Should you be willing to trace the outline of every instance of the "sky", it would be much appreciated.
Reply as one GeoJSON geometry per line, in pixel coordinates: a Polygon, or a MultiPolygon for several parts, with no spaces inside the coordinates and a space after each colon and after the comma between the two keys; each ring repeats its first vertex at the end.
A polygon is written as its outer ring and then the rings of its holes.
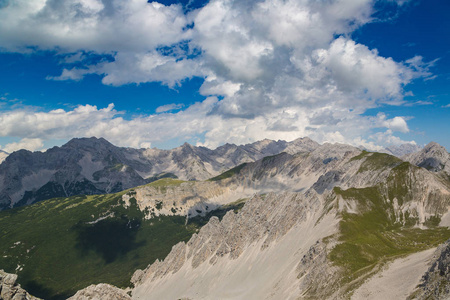
{"type": "Polygon", "coordinates": [[[167,149],[186,143],[213,148],[226,143],[245,144],[266,138],[289,141],[307,136],[318,142],[344,143],[379,150],[387,146],[411,143],[422,146],[434,140],[450,150],[450,17],[450,0],[169,0],[156,2],[138,0],[0,0],[0,149],[9,153],[22,148],[35,151],[61,145],[75,137],[103,137],[118,146],[141,148],[155,147],[167,149]]]}

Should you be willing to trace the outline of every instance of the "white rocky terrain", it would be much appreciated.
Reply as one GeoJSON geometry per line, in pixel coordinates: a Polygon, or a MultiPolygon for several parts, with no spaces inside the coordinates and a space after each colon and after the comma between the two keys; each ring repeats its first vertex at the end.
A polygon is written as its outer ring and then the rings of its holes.
{"type": "Polygon", "coordinates": [[[250,197],[257,191],[234,183],[225,184],[221,182],[211,181],[183,181],[172,179],[161,179],[158,185],[148,185],[131,190],[122,196],[126,206],[129,207],[131,199],[135,199],[140,210],[146,212],[146,217],[149,218],[161,215],[177,215],[189,217],[193,217],[197,215],[204,215],[224,205],[237,201],[241,199],[250,197]]]}
{"type": "Polygon", "coordinates": [[[74,296],[71,297],[67,300],[101,300],[105,299],[118,300],[131,300],[131,297],[123,290],[108,284],[100,284],[96,285],[92,285],[82,290],[77,292],[74,296]]]}
{"type": "Polygon", "coordinates": [[[18,275],[14,274],[7,273],[0,269],[0,299],[5,300],[41,300],[33,296],[32,296],[23,289],[21,287],[17,282],[18,275]]]}
{"type": "Polygon", "coordinates": [[[56,197],[66,197],[71,195],[112,193],[144,184],[165,176],[177,177],[184,180],[204,180],[217,175],[229,169],[242,163],[255,161],[263,157],[283,152],[294,153],[301,151],[310,151],[319,145],[308,138],[298,139],[291,142],[265,140],[250,144],[239,146],[227,144],[213,150],[203,147],[195,147],[186,143],[180,147],[170,150],[121,148],[113,145],[102,138],[83,138],[72,140],[60,147],[54,147],[44,152],[33,152],[22,150],[12,153],[0,166],[0,209],[28,204],[38,201],[56,197]]]}
{"type": "MultiPolygon", "coordinates": [[[[199,182],[173,182],[159,186],[137,188],[124,195],[125,204],[134,197],[141,210],[147,210],[149,217],[160,214],[177,214],[189,217],[193,206],[198,214],[206,214],[210,209],[238,199],[249,198],[239,212],[230,211],[220,220],[215,217],[187,242],[178,243],[163,261],[156,261],[145,269],[136,271],[132,279],[134,286],[131,295],[132,299],[334,299],[346,298],[399,299],[408,297],[425,298],[421,293],[431,289],[439,299],[439,287],[435,288],[439,278],[425,288],[416,289],[433,258],[434,249],[419,239],[423,230],[440,222],[443,226],[450,207],[450,181],[442,177],[439,170],[428,170],[384,153],[369,153],[347,145],[325,144],[308,151],[302,151],[295,154],[283,153],[240,166],[211,181],[199,182]],[[386,242],[394,251],[403,244],[404,254],[391,257],[388,252],[373,264],[355,273],[349,273],[345,263],[339,263],[339,257],[346,257],[341,247],[361,247],[345,240],[345,226],[357,226],[351,230],[356,230],[362,226],[374,226],[372,222],[378,223],[375,236],[383,235],[381,245],[375,244],[359,252],[364,260],[373,258],[371,247],[382,247],[386,242]],[[374,220],[366,224],[364,218],[374,220]],[[411,242],[416,250],[411,252],[411,242]],[[393,226],[385,232],[385,226],[393,226]]],[[[444,263],[448,270],[447,258],[442,258],[427,274],[443,274],[435,269],[444,263]]],[[[437,275],[425,275],[425,280],[437,275]]]]}

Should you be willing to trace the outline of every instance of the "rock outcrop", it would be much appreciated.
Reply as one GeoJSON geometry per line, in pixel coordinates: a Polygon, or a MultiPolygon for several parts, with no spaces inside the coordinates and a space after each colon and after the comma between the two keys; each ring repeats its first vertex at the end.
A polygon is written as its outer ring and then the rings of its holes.
{"type": "Polygon", "coordinates": [[[216,209],[224,204],[227,204],[243,198],[247,198],[253,195],[255,191],[232,183],[228,184],[211,181],[183,181],[171,179],[163,179],[163,182],[158,182],[158,185],[148,185],[136,188],[122,196],[125,206],[129,206],[131,199],[135,200],[141,211],[146,212],[147,218],[162,215],[176,215],[185,216],[189,218],[198,215],[204,215],[216,209]]]}
{"type": "Polygon", "coordinates": [[[450,299],[450,239],[447,242],[438,247],[434,255],[429,268],[423,276],[420,284],[415,292],[408,299],[450,299]]]}
{"type": "Polygon", "coordinates": [[[20,284],[16,283],[18,276],[15,274],[11,274],[7,273],[0,269],[0,299],[5,300],[40,300],[40,299],[30,295],[28,292],[21,288],[20,284]]]}
{"type": "Polygon", "coordinates": [[[131,297],[123,290],[108,284],[100,284],[96,285],[91,285],[86,288],[79,291],[73,296],[67,300],[102,300],[106,299],[115,300],[131,300],[131,297]]]}

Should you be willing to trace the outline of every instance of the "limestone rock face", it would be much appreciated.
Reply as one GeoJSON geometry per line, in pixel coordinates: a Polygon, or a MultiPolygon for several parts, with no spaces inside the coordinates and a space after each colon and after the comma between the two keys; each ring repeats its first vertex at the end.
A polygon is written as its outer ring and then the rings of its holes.
{"type": "Polygon", "coordinates": [[[32,296],[23,289],[16,283],[18,276],[15,274],[11,274],[7,273],[0,269],[0,299],[7,300],[40,300],[40,299],[32,296]]]}
{"type": "Polygon", "coordinates": [[[131,300],[131,297],[123,290],[108,284],[100,284],[96,285],[91,285],[84,289],[79,291],[73,296],[67,300],[102,300],[106,299],[111,300],[131,300]]]}
{"type": "MultiPolygon", "coordinates": [[[[244,198],[250,197],[255,191],[251,189],[247,189],[235,184],[226,184],[210,181],[189,181],[187,182],[182,182],[178,184],[161,186],[153,186],[149,185],[137,188],[123,195],[122,198],[127,206],[130,204],[131,198],[134,198],[141,211],[147,211],[147,218],[160,215],[177,215],[189,217],[193,217],[197,215],[203,215],[217,208],[223,204],[229,203],[244,198]]],[[[168,178],[167,182],[171,182],[168,178]]]]}
{"type": "Polygon", "coordinates": [[[423,276],[420,284],[415,292],[408,298],[413,299],[450,299],[450,239],[447,242],[438,247],[431,262],[428,270],[423,276]]]}
{"type": "Polygon", "coordinates": [[[318,240],[306,253],[296,267],[297,277],[300,281],[300,291],[303,291],[302,296],[306,298],[319,299],[326,299],[329,295],[331,291],[337,291],[338,289],[339,269],[331,264],[327,256],[330,246],[327,246],[323,241],[318,240]]]}
{"type": "MultiPolygon", "coordinates": [[[[308,250],[324,237],[337,231],[337,221],[334,214],[324,216],[322,213],[323,201],[321,196],[312,190],[306,193],[288,193],[257,195],[247,201],[244,207],[237,213],[230,211],[220,220],[215,217],[187,242],[175,245],[169,255],[162,261],[158,260],[143,270],[137,270],[131,279],[135,286],[132,295],[133,299],[159,299],[166,297],[170,299],[188,298],[195,299],[204,297],[211,299],[223,297],[232,300],[233,291],[227,292],[228,289],[237,289],[239,297],[243,299],[257,299],[272,294],[272,299],[283,299],[299,295],[301,286],[317,283],[312,277],[308,279],[298,273],[319,267],[326,257],[326,252],[323,252],[315,265],[311,262],[304,262],[307,266],[302,268],[301,260],[308,256],[308,250]],[[181,286],[168,290],[168,288],[180,281],[181,286]],[[318,225],[318,220],[322,216],[326,221],[318,225]],[[244,293],[242,289],[247,289],[244,293]]],[[[330,278],[335,275],[329,270],[330,278]]]]}

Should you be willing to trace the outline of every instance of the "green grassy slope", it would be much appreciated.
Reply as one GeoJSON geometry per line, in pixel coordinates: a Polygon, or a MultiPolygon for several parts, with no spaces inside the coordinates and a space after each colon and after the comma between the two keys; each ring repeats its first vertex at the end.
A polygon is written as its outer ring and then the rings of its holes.
{"type": "Polygon", "coordinates": [[[392,205],[384,200],[381,194],[376,187],[367,188],[342,190],[336,187],[334,192],[345,199],[358,201],[358,206],[362,213],[358,214],[343,212],[340,224],[340,243],[334,247],[330,254],[330,259],[338,265],[344,267],[345,272],[341,284],[349,283],[370,271],[379,264],[390,259],[424,250],[438,245],[450,238],[450,229],[436,226],[433,217],[428,224],[429,229],[421,229],[413,226],[416,220],[406,220],[405,225],[394,221],[392,205]]]}
{"type": "MultiPolygon", "coordinates": [[[[135,202],[128,208],[121,206],[121,197],[125,191],[117,194],[50,199],[33,205],[0,212],[0,268],[19,275],[19,283],[32,294],[45,299],[64,299],[90,284],[104,282],[123,287],[127,286],[134,271],[139,268],[144,268],[158,258],[163,259],[170,251],[172,246],[180,241],[187,241],[200,226],[196,221],[185,225],[185,218],[180,216],[163,216],[145,220],[144,213],[139,210],[135,202]],[[103,219],[98,218],[108,216],[110,217],[103,219]]],[[[166,184],[180,184],[167,179],[150,184],[162,187],[166,184]]]]}
{"type": "Polygon", "coordinates": [[[208,179],[208,181],[217,181],[232,177],[233,176],[236,174],[240,174],[239,173],[247,164],[248,163],[244,163],[227,171],[219,175],[212,178],[208,179]]]}

